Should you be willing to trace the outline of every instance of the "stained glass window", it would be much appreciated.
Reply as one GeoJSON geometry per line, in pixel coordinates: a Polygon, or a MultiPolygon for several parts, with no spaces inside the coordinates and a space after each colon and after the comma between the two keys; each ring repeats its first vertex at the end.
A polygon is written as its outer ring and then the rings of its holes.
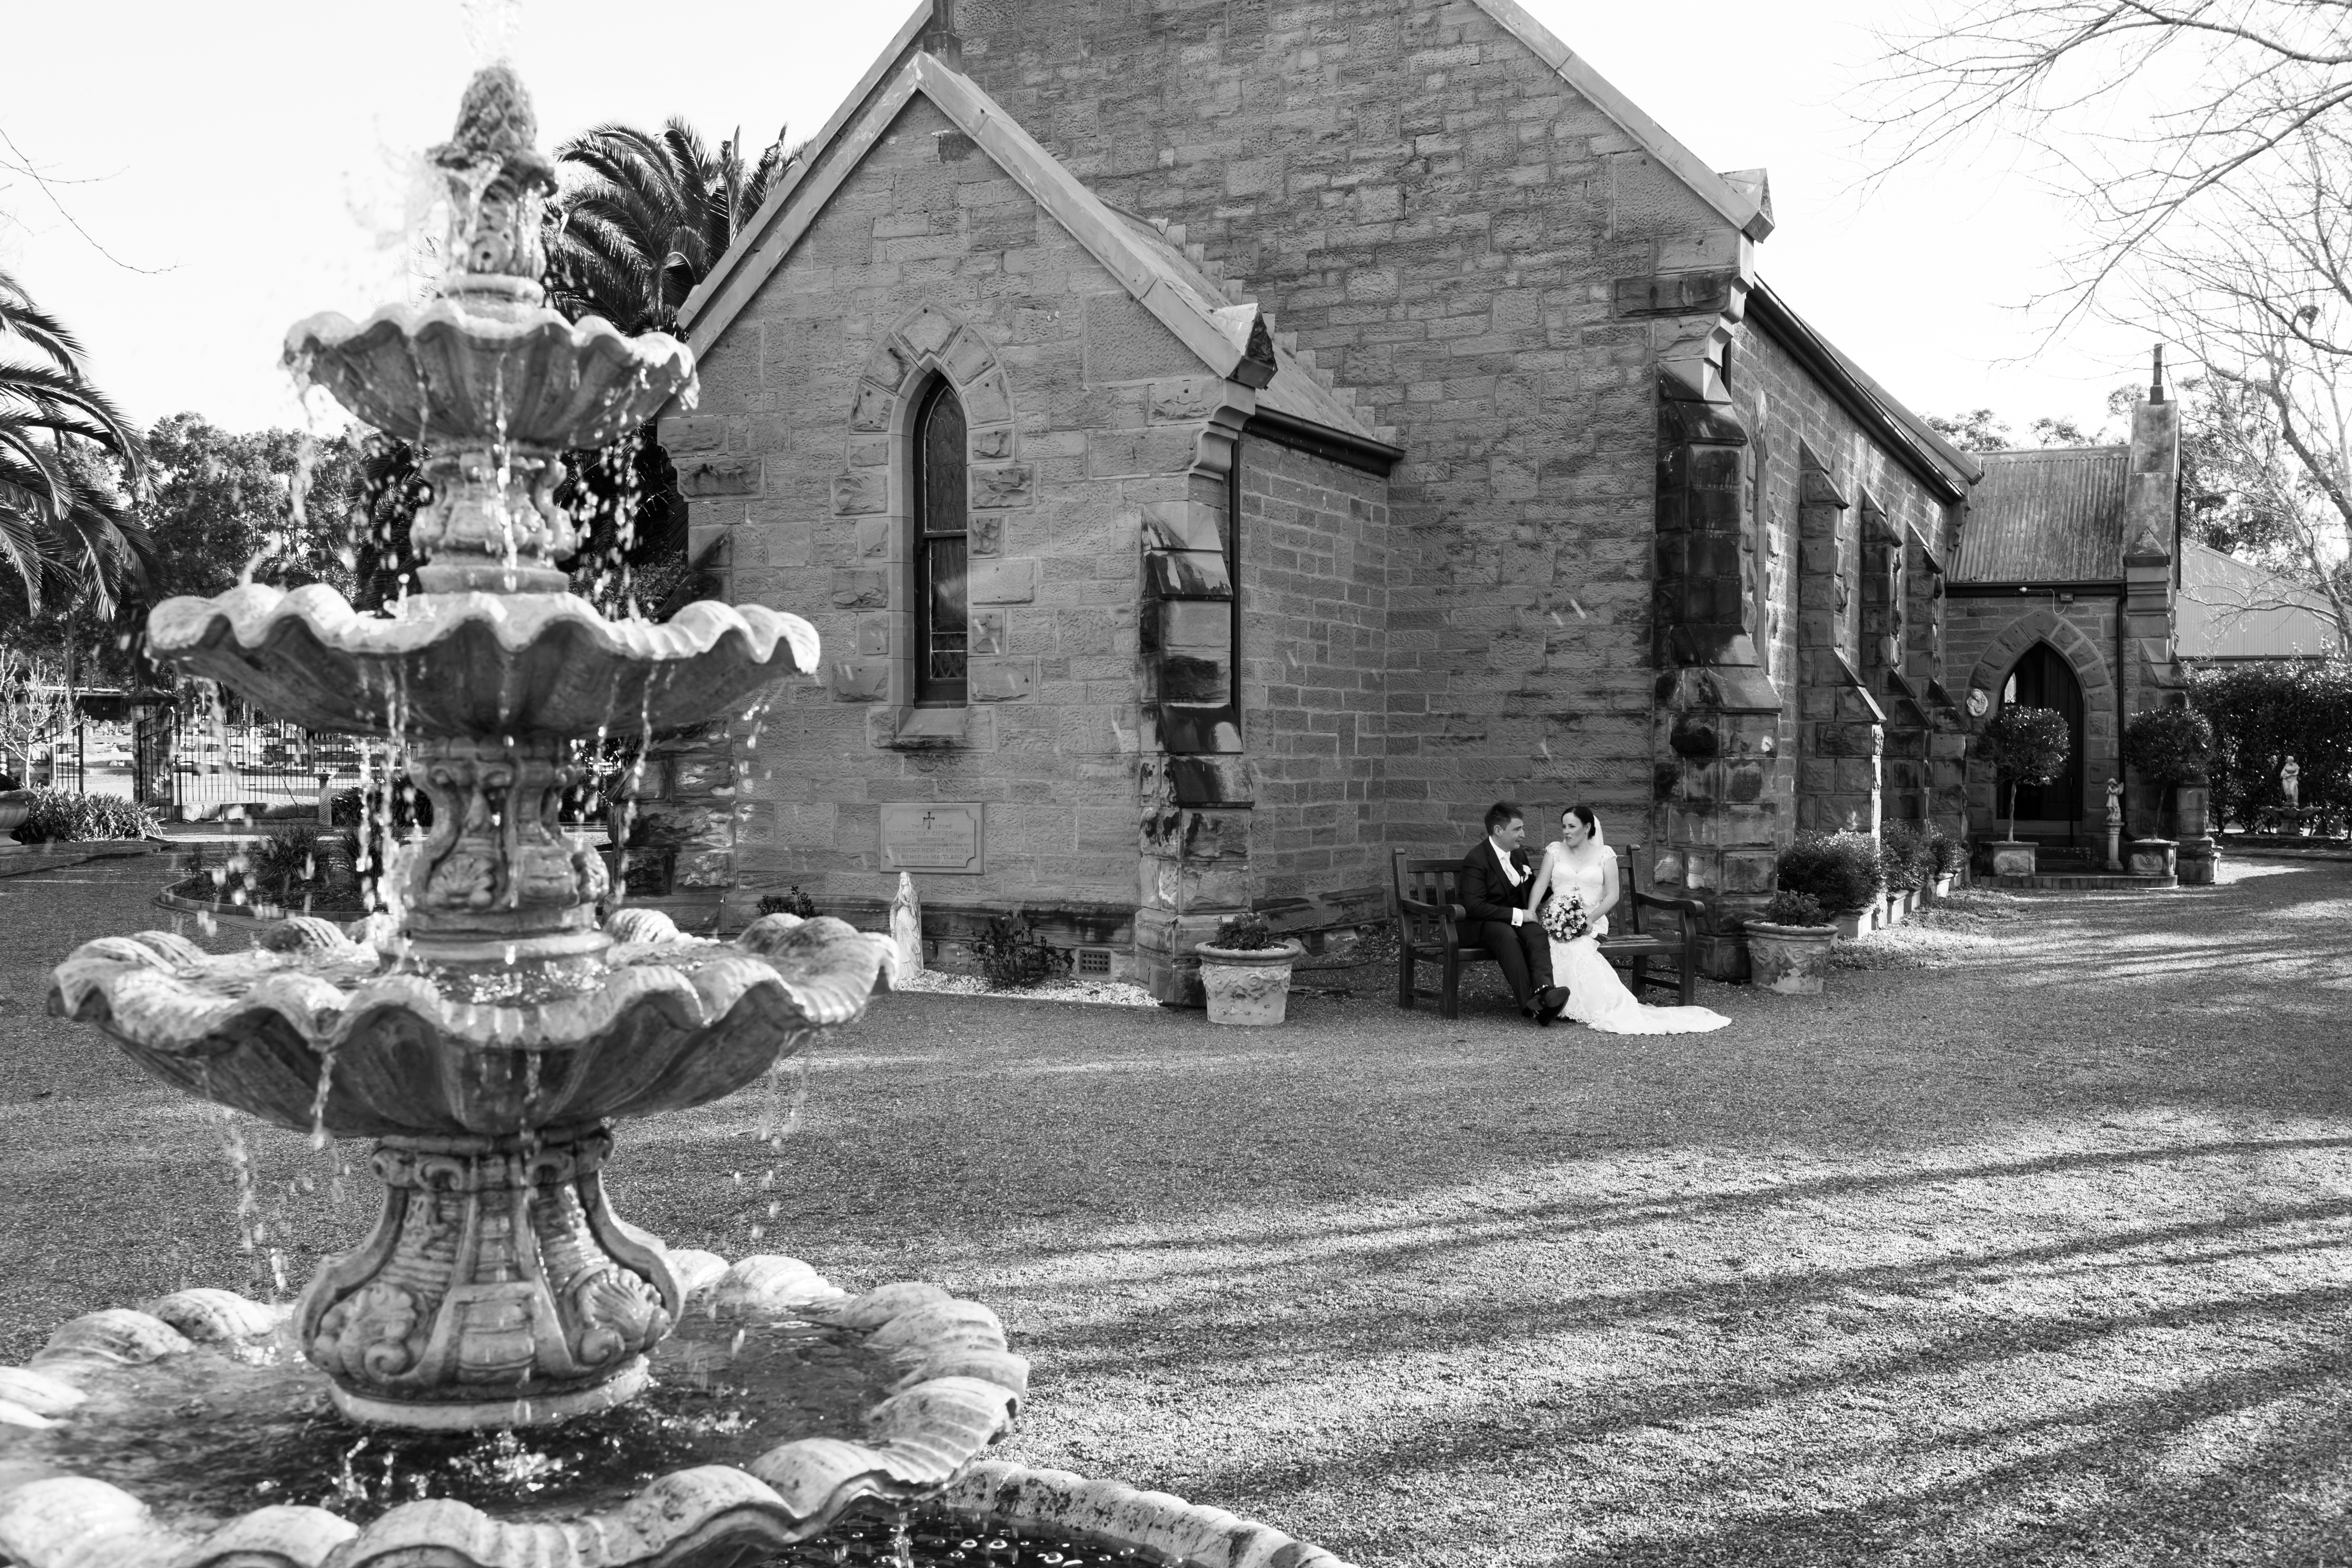
{"type": "Polygon", "coordinates": [[[930,395],[919,412],[916,433],[917,511],[913,554],[915,580],[916,699],[920,703],[960,704],[966,700],[969,625],[967,578],[968,531],[965,419],[958,399],[943,382],[930,395]]]}

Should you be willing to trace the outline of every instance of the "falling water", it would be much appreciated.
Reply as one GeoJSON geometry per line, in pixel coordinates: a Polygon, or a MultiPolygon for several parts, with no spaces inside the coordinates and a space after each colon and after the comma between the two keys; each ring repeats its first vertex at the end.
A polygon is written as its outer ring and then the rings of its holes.
{"type": "Polygon", "coordinates": [[[320,1054],[320,1071],[310,1109],[311,1120],[309,1145],[313,1152],[324,1152],[329,1148],[331,1140],[324,1122],[324,1115],[331,1090],[336,1055],[333,1045],[323,1045],[320,1054]]]}

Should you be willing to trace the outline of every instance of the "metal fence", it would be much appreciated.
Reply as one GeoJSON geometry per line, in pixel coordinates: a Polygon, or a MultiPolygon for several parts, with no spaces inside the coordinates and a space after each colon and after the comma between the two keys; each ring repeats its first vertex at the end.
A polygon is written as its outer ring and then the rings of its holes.
{"type": "MultiPolygon", "coordinates": [[[[322,791],[360,785],[362,742],[347,735],[320,732],[279,721],[225,722],[215,716],[159,705],[114,721],[82,717],[39,738],[30,748],[25,785],[142,800],[168,820],[212,820],[226,815],[257,815],[269,807],[317,805],[322,791]]],[[[384,775],[380,754],[373,773],[384,775]]]]}

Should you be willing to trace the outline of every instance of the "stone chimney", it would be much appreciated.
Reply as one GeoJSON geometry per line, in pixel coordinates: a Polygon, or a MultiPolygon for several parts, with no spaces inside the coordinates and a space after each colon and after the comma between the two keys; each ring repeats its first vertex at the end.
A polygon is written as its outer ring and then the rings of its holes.
{"type": "Polygon", "coordinates": [[[930,21],[919,37],[918,48],[940,59],[952,69],[961,70],[962,64],[961,39],[957,30],[956,0],[932,0],[930,21]]]}
{"type": "Polygon", "coordinates": [[[2179,407],[2165,395],[2162,350],[2159,345],[2155,352],[2149,399],[2134,407],[2126,487],[2124,536],[2126,568],[2142,562],[2163,563],[2168,574],[2175,546],[2179,477],[2179,407]]]}

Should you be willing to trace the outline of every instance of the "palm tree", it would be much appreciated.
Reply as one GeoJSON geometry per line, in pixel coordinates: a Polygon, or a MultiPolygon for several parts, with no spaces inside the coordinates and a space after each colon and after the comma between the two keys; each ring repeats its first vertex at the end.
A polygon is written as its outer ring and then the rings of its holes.
{"type": "Polygon", "coordinates": [[[15,277],[0,269],[0,556],[23,582],[30,607],[38,610],[45,590],[70,598],[87,590],[101,615],[112,615],[126,584],[142,580],[150,546],[145,529],[129,515],[104,459],[112,458],[134,484],[143,473],[143,447],[137,433],[109,398],[89,382],[81,365],[87,353],[73,333],[38,306],[15,277]]]}
{"type": "Polygon", "coordinates": [[[628,334],[675,331],[686,296],[710,272],[799,156],[784,147],[783,132],[747,165],[739,131],[712,155],[692,126],[674,116],[658,135],[622,124],[601,125],[560,145],[557,162],[585,176],[559,196],[550,208],[551,289],[553,302],[572,317],[600,316],[628,334]]]}
{"type": "MultiPolygon", "coordinates": [[[[621,124],[602,125],[560,145],[557,162],[579,177],[550,205],[548,245],[551,301],[572,319],[599,316],[629,335],[676,331],[684,300],[710,272],[799,158],[784,145],[784,131],[747,165],[739,130],[712,156],[699,134],[682,119],[672,118],[658,135],[621,124]]],[[[686,556],[688,508],[674,469],[648,424],[630,444],[566,456],[571,477],[561,498],[583,522],[583,546],[575,573],[578,589],[612,609],[633,601],[643,612],[662,619],[701,588],[702,580],[686,556]]]]}

